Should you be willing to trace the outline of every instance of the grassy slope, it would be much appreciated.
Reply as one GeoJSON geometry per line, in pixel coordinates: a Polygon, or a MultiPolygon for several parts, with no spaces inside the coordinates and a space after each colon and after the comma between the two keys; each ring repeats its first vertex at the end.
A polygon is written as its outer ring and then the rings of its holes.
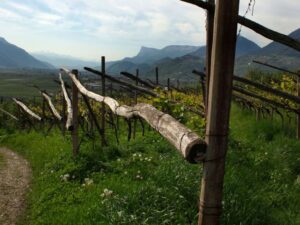
{"type": "MultiPolygon", "coordinates": [[[[69,139],[65,140],[55,133],[47,137],[35,133],[10,135],[0,140],[0,144],[9,146],[24,155],[31,163],[34,174],[33,186],[29,198],[28,218],[21,222],[27,224],[112,224],[154,224],[197,224],[197,206],[201,166],[190,165],[182,160],[172,147],[157,134],[148,132],[145,137],[138,136],[137,140],[127,143],[125,135],[121,139],[121,145],[112,145],[102,150],[96,145],[94,149],[92,142],[83,142],[81,155],[75,162],[71,157],[69,139]],[[70,175],[69,181],[63,181],[62,175],[70,175]],[[84,178],[90,178],[94,184],[88,185],[89,181],[84,178]]],[[[243,113],[234,106],[231,127],[230,146],[226,169],[223,223],[232,225],[239,224],[276,224],[280,225],[300,224],[299,212],[300,195],[299,197],[300,180],[299,151],[300,143],[288,137],[279,126],[268,121],[256,123],[253,115],[243,113]]],[[[115,142],[111,136],[110,142],[115,142]]]]}

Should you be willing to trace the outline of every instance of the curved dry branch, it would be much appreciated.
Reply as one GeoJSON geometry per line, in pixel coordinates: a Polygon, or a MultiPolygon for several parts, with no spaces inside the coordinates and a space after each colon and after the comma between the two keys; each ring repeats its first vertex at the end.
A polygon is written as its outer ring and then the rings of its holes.
{"type": "Polygon", "coordinates": [[[204,155],[206,150],[206,143],[202,141],[198,135],[194,132],[184,126],[171,116],[162,112],[158,110],[154,107],[148,104],[141,103],[136,105],[132,107],[124,105],[120,106],[118,102],[114,99],[109,97],[105,97],[92,92],[87,90],[80,82],[73,73],[66,69],[62,69],[72,80],[82,94],[99,102],[103,102],[110,107],[111,111],[115,114],[127,118],[125,119],[130,119],[134,117],[138,117],[142,118],[146,121],[175,147],[183,156],[187,160],[192,163],[200,162],[204,159],[204,155]]]}
{"type": "Polygon", "coordinates": [[[52,113],[60,122],[62,119],[62,117],[57,110],[52,102],[51,97],[45,92],[41,92],[42,95],[47,102],[52,113]]]}
{"type": "Polygon", "coordinates": [[[13,119],[17,121],[18,121],[18,118],[5,110],[1,108],[0,107],[0,111],[5,114],[9,116],[13,119]]]}
{"type": "Polygon", "coordinates": [[[24,111],[29,115],[35,119],[39,121],[43,120],[42,119],[42,118],[29,109],[24,103],[20,101],[15,98],[13,98],[13,101],[24,111]]]}
{"type": "Polygon", "coordinates": [[[63,90],[63,95],[67,105],[67,114],[66,129],[68,130],[72,130],[73,128],[73,111],[71,101],[67,92],[64,81],[63,81],[61,73],[59,73],[59,79],[61,84],[62,92],[63,90]]]}

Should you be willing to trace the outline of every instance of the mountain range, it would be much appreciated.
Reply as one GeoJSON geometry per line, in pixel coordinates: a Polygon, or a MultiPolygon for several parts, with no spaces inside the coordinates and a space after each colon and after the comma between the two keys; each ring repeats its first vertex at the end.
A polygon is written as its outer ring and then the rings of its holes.
{"type": "Polygon", "coordinates": [[[95,67],[100,65],[101,63],[99,59],[99,62],[93,61],[89,61],[83,60],[70,56],[66,55],[62,55],[53,53],[45,52],[33,52],[35,53],[31,53],[36,59],[50,63],[52,65],[57,68],[62,68],[75,69],[81,69],[85,66],[90,67],[95,67]]]}
{"type": "MultiPolygon", "coordinates": [[[[190,75],[193,69],[203,70],[205,66],[205,61],[206,47],[204,46],[199,47],[195,46],[169,46],[162,49],[147,48],[142,47],[140,51],[135,57],[129,58],[125,58],[110,65],[107,70],[113,74],[118,74],[122,71],[126,71],[134,73],[137,67],[144,76],[153,78],[155,73],[155,67],[158,66],[162,79],[170,78],[179,79],[188,79],[194,75],[190,75]]],[[[297,51],[278,43],[273,42],[262,48],[252,41],[240,35],[237,40],[235,74],[243,77],[250,69],[257,69],[269,71],[272,69],[259,65],[255,64],[251,61],[256,60],[279,66],[286,69],[295,70],[300,69],[300,52],[297,51]]],[[[300,41],[300,28],[288,35],[300,41]]]]}
{"type": "MultiPolygon", "coordinates": [[[[279,67],[286,69],[293,70],[300,70],[300,52],[293,49],[284,45],[280,44],[276,42],[272,42],[263,48],[259,50],[254,51],[249,54],[245,55],[236,59],[236,74],[244,74],[247,70],[252,69],[271,70],[263,66],[252,63],[253,60],[261,61],[279,67]]],[[[290,34],[289,36],[295,39],[300,41],[300,28],[290,34]]]]}
{"type": "MultiPolygon", "coordinates": [[[[117,75],[122,71],[134,73],[138,67],[140,71],[141,76],[153,78],[155,73],[155,67],[159,67],[160,75],[161,79],[171,78],[178,79],[188,79],[189,75],[193,69],[203,70],[205,63],[206,46],[200,46],[176,45],[171,45],[161,49],[142,47],[136,56],[132,57],[127,57],[121,60],[107,63],[107,70],[110,74],[117,75]]],[[[257,69],[269,70],[268,68],[252,63],[254,59],[278,66],[286,69],[295,70],[300,69],[300,52],[297,51],[278,43],[273,42],[262,48],[252,41],[240,35],[237,40],[235,74],[242,76],[250,69],[257,69]]],[[[7,42],[4,38],[0,38],[0,68],[35,68],[50,69],[64,67],[81,69],[85,66],[99,68],[100,62],[90,61],[86,61],[79,59],[73,57],[44,52],[29,54],[24,50],[14,45],[7,42]]],[[[290,34],[291,37],[300,40],[300,28],[290,34]]]]}
{"type": "Polygon", "coordinates": [[[49,63],[38,60],[32,56],[23,49],[18,47],[17,46],[7,42],[4,38],[0,37],[0,68],[18,68],[43,69],[53,69],[54,67],[50,64],[49,63]]]}

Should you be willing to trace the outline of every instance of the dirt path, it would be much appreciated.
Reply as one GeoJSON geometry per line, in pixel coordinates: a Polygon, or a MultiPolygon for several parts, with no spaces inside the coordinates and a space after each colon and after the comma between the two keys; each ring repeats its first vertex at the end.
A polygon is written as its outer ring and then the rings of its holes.
{"type": "Polygon", "coordinates": [[[25,197],[29,187],[31,175],[31,170],[29,165],[27,161],[23,158],[17,154],[8,149],[4,148],[0,148],[0,153],[3,157],[3,161],[0,166],[0,225],[15,225],[17,220],[18,216],[20,216],[24,208],[25,204],[25,197]]]}

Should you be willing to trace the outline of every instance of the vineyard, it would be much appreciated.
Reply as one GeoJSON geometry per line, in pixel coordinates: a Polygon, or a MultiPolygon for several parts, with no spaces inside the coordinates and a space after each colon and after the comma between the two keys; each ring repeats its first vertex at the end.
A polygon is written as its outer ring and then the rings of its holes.
{"type": "MultiPolygon", "coordinates": [[[[1,142],[18,150],[31,159],[34,169],[40,173],[31,201],[38,205],[33,208],[30,219],[41,225],[46,221],[50,224],[60,223],[64,224],[59,215],[61,210],[69,205],[74,207],[69,213],[70,217],[65,224],[72,224],[79,220],[82,223],[97,224],[97,220],[107,224],[153,224],[157,222],[164,224],[197,224],[197,197],[199,181],[199,167],[192,166],[181,160],[178,153],[143,119],[136,117],[127,119],[115,115],[106,105],[103,118],[102,103],[78,94],[78,129],[74,137],[74,121],[70,122],[68,104],[65,97],[71,96],[72,82],[65,73],[65,80],[58,84],[59,75],[52,81],[64,89],[53,96],[36,86],[36,100],[18,98],[13,101],[9,98],[1,98],[1,142]],[[78,139],[78,147],[69,152],[70,144],[74,147],[74,138],[78,139]],[[95,220],[85,217],[86,209],[90,210],[95,220]],[[41,193],[45,194],[45,198],[36,203],[41,193]],[[103,132],[101,121],[104,117],[105,129],[103,132]],[[49,210],[53,213],[54,217],[49,217],[49,210]],[[69,192],[75,192],[72,198],[69,192]],[[83,210],[80,214],[77,210],[83,210]]],[[[238,86],[243,92],[234,93],[233,117],[227,173],[228,184],[225,183],[225,205],[229,204],[222,219],[226,225],[243,220],[246,224],[250,223],[259,224],[263,223],[278,224],[289,221],[285,224],[296,224],[297,209],[296,202],[289,198],[297,196],[298,178],[298,163],[292,158],[297,157],[296,125],[297,117],[296,103],[257,88],[242,84],[238,86]],[[292,215],[277,214],[278,206],[271,210],[272,214],[266,217],[260,210],[268,204],[277,204],[283,200],[275,196],[284,195],[286,189],[291,194],[283,198],[290,201],[289,206],[283,209],[292,215]],[[252,193],[259,200],[239,199],[244,195],[250,195],[250,186],[256,187],[258,192],[252,193]],[[277,168],[276,160],[285,160],[287,168],[277,168]],[[278,143],[286,150],[275,150],[278,143]],[[264,177],[271,177],[268,182],[263,181],[264,177]],[[244,134],[235,133],[239,130],[245,130],[244,134]],[[267,192],[269,201],[263,200],[267,192]],[[243,213],[238,209],[245,207],[243,213]],[[253,222],[254,214],[258,220],[253,222]],[[249,96],[242,93],[252,93],[249,96]],[[255,204],[258,209],[252,209],[255,204]],[[242,188],[236,193],[237,188],[242,188]]],[[[205,75],[195,70],[200,83],[187,87],[172,87],[168,81],[164,84],[153,82],[147,86],[147,81],[132,75],[130,79],[122,79],[122,87],[115,82],[106,84],[105,91],[122,105],[133,107],[140,102],[153,106],[158,110],[166,113],[204,138],[205,128],[203,94],[205,90],[205,75]]],[[[246,79],[259,83],[257,77],[264,76],[261,85],[272,84],[272,89],[297,96],[297,76],[288,74],[259,74],[253,70],[246,79]]],[[[85,79],[86,86],[98,78],[85,79]]]]}
{"type": "Polygon", "coordinates": [[[151,78],[145,79],[137,68],[135,75],[123,70],[119,75],[107,73],[106,58],[102,57],[100,69],[86,67],[81,71],[62,68],[53,77],[50,91],[35,84],[26,85],[35,90],[34,97],[8,96],[0,97],[0,144],[12,148],[29,160],[33,173],[32,189],[28,195],[27,215],[21,219],[21,224],[199,224],[207,225],[222,224],[300,224],[299,164],[300,130],[300,73],[258,61],[252,62],[274,69],[272,73],[264,73],[260,71],[249,71],[245,78],[233,75],[237,27],[239,23],[271,39],[299,51],[299,41],[278,33],[237,15],[238,1],[226,4],[221,1],[216,9],[212,1],[182,0],[203,8],[208,11],[207,46],[207,68],[201,71],[191,69],[196,82],[184,83],[177,80],[175,85],[170,78],[161,81],[158,66],[151,78]],[[212,18],[219,22],[211,24],[212,18]]]}

